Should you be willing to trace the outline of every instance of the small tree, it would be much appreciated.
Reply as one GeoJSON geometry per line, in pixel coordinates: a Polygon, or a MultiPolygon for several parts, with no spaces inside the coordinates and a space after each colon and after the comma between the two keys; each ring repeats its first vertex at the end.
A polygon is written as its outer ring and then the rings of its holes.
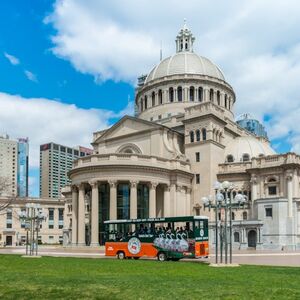
{"type": "Polygon", "coordinates": [[[0,176],[0,197],[5,201],[1,201],[0,204],[0,211],[1,211],[5,210],[14,200],[15,198],[15,196],[11,194],[11,190],[12,184],[10,180],[8,178],[0,176]]]}

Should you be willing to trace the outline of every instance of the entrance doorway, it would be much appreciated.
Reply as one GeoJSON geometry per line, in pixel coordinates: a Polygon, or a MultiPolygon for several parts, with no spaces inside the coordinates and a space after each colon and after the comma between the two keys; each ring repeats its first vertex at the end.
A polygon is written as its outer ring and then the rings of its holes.
{"type": "Polygon", "coordinates": [[[257,232],[254,230],[250,230],[248,233],[248,247],[252,247],[254,248],[256,247],[257,237],[257,232]]]}
{"type": "Polygon", "coordinates": [[[12,236],[6,236],[6,246],[12,246],[12,236]]]}

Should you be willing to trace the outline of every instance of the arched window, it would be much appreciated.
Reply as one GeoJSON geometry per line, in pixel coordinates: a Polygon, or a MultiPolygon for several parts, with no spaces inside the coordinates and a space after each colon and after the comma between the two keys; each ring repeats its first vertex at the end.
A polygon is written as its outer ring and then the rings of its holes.
{"type": "Polygon", "coordinates": [[[204,127],[202,130],[202,140],[205,141],[206,139],[206,130],[204,127]]]}
{"type": "Polygon", "coordinates": [[[141,98],[141,103],[140,101],[141,105],[141,111],[145,110],[144,109],[144,104],[143,106],[144,102],[143,98],[141,98]]]}
{"type": "Polygon", "coordinates": [[[224,103],[225,108],[227,108],[227,94],[225,94],[224,103]]]}
{"type": "Polygon", "coordinates": [[[214,98],[213,100],[214,96],[214,92],[213,89],[210,89],[210,92],[209,97],[210,101],[212,101],[213,103],[214,98]]]}
{"type": "Polygon", "coordinates": [[[148,105],[148,100],[146,95],[145,97],[145,102],[144,106],[145,110],[147,109],[148,105]]]}
{"type": "Polygon", "coordinates": [[[243,220],[247,220],[247,212],[243,212],[243,220]]]}
{"type": "Polygon", "coordinates": [[[161,88],[158,92],[158,95],[159,103],[162,104],[162,92],[161,88]]]}
{"type": "Polygon", "coordinates": [[[190,131],[190,142],[193,143],[194,141],[194,132],[192,131],[190,131]]]}
{"type": "Polygon", "coordinates": [[[240,237],[239,232],[235,232],[234,235],[234,242],[240,242],[240,237]]]}
{"type": "Polygon", "coordinates": [[[235,220],[235,213],[233,211],[231,216],[232,220],[235,220]]]}
{"type": "Polygon", "coordinates": [[[191,86],[189,90],[189,99],[190,101],[194,101],[194,100],[195,96],[194,98],[195,94],[195,90],[193,86],[191,86]]]}
{"type": "Polygon", "coordinates": [[[217,91],[217,104],[220,105],[220,91],[217,91]]]}
{"type": "Polygon", "coordinates": [[[179,102],[182,102],[183,99],[182,94],[183,96],[183,91],[181,86],[180,85],[177,89],[177,97],[179,102]]]}
{"type": "Polygon", "coordinates": [[[174,90],[171,86],[169,89],[169,102],[173,102],[174,100],[174,90]]]}
{"type": "Polygon", "coordinates": [[[250,161],[250,157],[249,154],[245,154],[247,153],[243,154],[242,159],[243,162],[250,161]]]}
{"type": "Polygon", "coordinates": [[[233,155],[227,155],[227,162],[230,163],[234,162],[234,158],[233,155]]]}
{"type": "Polygon", "coordinates": [[[204,88],[200,87],[198,89],[198,101],[201,102],[203,101],[203,89],[204,88]]]}
{"type": "Polygon", "coordinates": [[[200,130],[198,130],[200,129],[196,130],[196,140],[199,141],[200,141],[200,130]]]}
{"type": "Polygon", "coordinates": [[[152,107],[155,106],[155,93],[153,90],[152,95],[152,107]]]}

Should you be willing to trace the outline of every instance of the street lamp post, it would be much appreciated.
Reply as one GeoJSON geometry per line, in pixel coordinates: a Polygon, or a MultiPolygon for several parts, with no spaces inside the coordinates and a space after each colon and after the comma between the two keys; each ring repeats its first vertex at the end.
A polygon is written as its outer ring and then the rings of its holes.
{"type": "Polygon", "coordinates": [[[27,203],[26,206],[26,210],[24,211],[20,211],[19,213],[19,217],[21,221],[25,221],[26,226],[29,222],[29,227],[27,231],[26,250],[26,255],[28,255],[28,236],[30,240],[29,245],[30,245],[29,250],[29,255],[31,256],[36,255],[37,257],[38,251],[38,230],[41,222],[46,219],[46,214],[42,212],[40,205],[35,203],[27,203]]]}
{"type": "Polygon", "coordinates": [[[229,234],[230,238],[229,241],[230,245],[229,256],[229,261],[232,265],[232,208],[238,208],[243,205],[247,202],[247,197],[241,194],[237,194],[233,200],[232,197],[232,190],[234,189],[233,184],[225,180],[222,184],[218,182],[214,183],[215,197],[215,202],[213,203],[211,196],[201,198],[204,205],[204,210],[207,206],[210,210],[212,207],[215,211],[215,239],[216,241],[215,246],[216,264],[218,264],[218,210],[224,208],[225,210],[225,214],[224,227],[220,219],[220,262],[223,263],[223,241],[224,243],[225,264],[228,264],[228,209],[230,214],[229,217],[229,234]],[[224,192],[225,198],[222,193],[222,192],[224,192]],[[228,193],[231,195],[228,197],[228,193]]]}

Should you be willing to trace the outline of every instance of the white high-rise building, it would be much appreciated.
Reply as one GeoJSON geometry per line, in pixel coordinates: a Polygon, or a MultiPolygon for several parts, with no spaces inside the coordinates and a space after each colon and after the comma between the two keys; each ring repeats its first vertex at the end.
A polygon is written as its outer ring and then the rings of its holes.
{"type": "Polygon", "coordinates": [[[1,183],[0,190],[0,194],[7,195],[17,195],[17,175],[18,153],[18,141],[10,140],[8,135],[4,135],[0,137],[0,185],[1,183]]]}

